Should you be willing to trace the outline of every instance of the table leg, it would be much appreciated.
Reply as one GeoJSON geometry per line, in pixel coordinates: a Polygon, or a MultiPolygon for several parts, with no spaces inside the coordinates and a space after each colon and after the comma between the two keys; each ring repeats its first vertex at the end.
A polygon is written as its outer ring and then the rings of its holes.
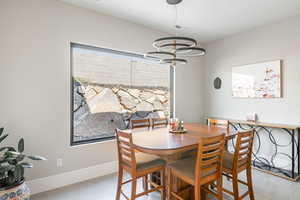
{"type": "MultiPolygon", "coordinates": [[[[169,195],[170,184],[172,184],[172,189],[177,192],[180,191],[180,190],[188,187],[188,184],[179,179],[172,177],[173,178],[172,182],[170,179],[171,177],[169,176],[170,172],[168,167],[167,166],[166,171],[166,175],[167,184],[166,188],[167,194],[166,196],[167,200],[172,200],[175,198],[171,198],[169,195]]],[[[193,189],[187,190],[182,194],[184,200],[194,200],[194,189],[192,188],[193,189]]],[[[166,162],[168,166],[168,164],[176,160],[180,159],[181,155],[182,154],[179,154],[175,155],[171,155],[163,158],[166,162]]],[[[206,200],[207,198],[207,196],[206,192],[202,191],[201,192],[201,200],[206,200]]]]}

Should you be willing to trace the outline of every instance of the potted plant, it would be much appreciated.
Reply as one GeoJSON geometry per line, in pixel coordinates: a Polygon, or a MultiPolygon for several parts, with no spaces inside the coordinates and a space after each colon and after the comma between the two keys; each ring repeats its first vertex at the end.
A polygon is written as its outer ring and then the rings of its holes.
{"type": "MultiPolygon", "coordinates": [[[[31,163],[24,161],[25,159],[36,160],[47,160],[40,156],[33,156],[24,154],[24,140],[25,139],[21,138],[18,143],[17,150],[13,147],[9,146],[0,147],[0,200],[30,200],[30,191],[25,182],[24,174],[25,168],[31,168],[34,166],[31,163]]],[[[4,128],[0,128],[0,144],[8,137],[8,134],[4,134],[4,128]]]]}

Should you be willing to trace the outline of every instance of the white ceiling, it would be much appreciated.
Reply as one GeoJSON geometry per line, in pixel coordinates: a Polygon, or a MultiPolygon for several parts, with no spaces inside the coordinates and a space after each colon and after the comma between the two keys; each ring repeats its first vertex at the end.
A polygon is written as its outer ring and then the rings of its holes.
{"type": "MultiPolygon", "coordinates": [[[[180,31],[180,35],[194,37],[203,43],[207,43],[219,39],[260,26],[277,22],[296,15],[300,15],[300,0],[185,0],[178,5],[178,24],[183,27],[180,31]]],[[[167,4],[165,0],[62,0],[62,1],[83,7],[95,10],[105,14],[110,15],[160,30],[173,34],[175,33],[174,25],[175,23],[175,7],[167,4]]]]}

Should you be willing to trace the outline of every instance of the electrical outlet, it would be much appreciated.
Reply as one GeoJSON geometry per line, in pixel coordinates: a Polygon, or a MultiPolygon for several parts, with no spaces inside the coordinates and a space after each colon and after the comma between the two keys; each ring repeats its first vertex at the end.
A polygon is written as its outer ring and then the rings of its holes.
{"type": "Polygon", "coordinates": [[[58,160],[57,158],[57,165],[58,169],[60,167],[62,167],[63,163],[63,161],[60,157],[58,160]]]}

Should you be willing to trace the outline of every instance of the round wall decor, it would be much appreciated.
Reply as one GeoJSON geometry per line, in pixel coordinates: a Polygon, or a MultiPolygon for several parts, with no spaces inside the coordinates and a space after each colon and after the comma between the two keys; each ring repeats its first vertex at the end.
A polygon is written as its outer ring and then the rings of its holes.
{"type": "Polygon", "coordinates": [[[221,88],[222,80],[218,77],[214,79],[214,88],[216,89],[220,89],[221,88]]]}

